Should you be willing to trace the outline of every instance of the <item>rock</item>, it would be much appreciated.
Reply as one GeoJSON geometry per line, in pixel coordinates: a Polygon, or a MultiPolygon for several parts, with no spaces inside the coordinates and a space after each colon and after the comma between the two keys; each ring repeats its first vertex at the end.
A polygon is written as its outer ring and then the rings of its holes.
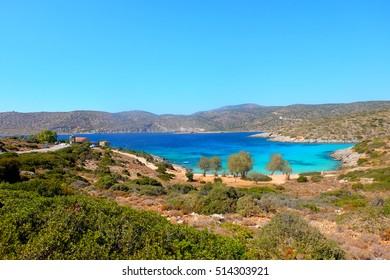
{"type": "Polygon", "coordinates": [[[338,150],[332,153],[331,156],[337,160],[339,160],[343,162],[343,165],[341,166],[347,167],[352,166],[356,166],[361,155],[356,152],[351,147],[349,148],[338,150]]]}

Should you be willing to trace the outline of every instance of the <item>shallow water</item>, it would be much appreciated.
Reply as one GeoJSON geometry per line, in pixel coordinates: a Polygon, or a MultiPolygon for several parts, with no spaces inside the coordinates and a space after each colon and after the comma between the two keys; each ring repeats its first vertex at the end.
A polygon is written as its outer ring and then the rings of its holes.
{"type": "MultiPolygon", "coordinates": [[[[249,151],[253,156],[255,164],[253,170],[260,172],[267,173],[265,168],[271,154],[276,153],[281,153],[290,163],[294,173],[313,171],[323,171],[334,170],[339,167],[340,162],[333,159],[330,155],[333,151],[353,146],[353,144],[332,144],[292,143],[286,143],[270,142],[266,140],[267,139],[247,137],[257,133],[241,132],[236,133],[212,133],[190,134],[156,133],[137,133],[115,134],[100,134],[76,135],[88,137],[92,141],[106,140],[110,141],[111,145],[118,148],[120,147],[139,151],[143,151],[160,156],[171,162],[188,168],[192,168],[195,172],[199,172],[196,166],[201,156],[211,157],[212,156],[220,156],[226,169],[226,161],[228,156],[241,150],[249,151]]],[[[61,135],[59,139],[66,139],[70,135],[61,135]]]]}

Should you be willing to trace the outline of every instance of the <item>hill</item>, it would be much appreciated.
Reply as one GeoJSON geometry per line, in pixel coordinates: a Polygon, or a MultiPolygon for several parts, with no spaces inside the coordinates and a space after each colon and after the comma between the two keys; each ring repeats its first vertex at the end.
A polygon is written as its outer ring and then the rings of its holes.
{"type": "MultiPolygon", "coordinates": [[[[223,107],[218,109],[195,113],[191,115],[158,115],[142,111],[133,111],[117,113],[111,113],[95,111],[49,112],[27,113],[10,112],[0,113],[0,135],[31,134],[47,129],[62,133],[89,133],[140,132],[192,132],[215,131],[256,131],[279,132],[286,135],[292,134],[309,136],[313,124],[320,133],[322,125],[345,123],[353,123],[356,118],[363,123],[361,127],[356,126],[356,130],[352,133],[354,137],[360,135],[362,140],[370,133],[378,130],[373,126],[371,130],[364,131],[365,122],[382,125],[378,129],[387,129],[389,121],[387,116],[390,109],[390,101],[374,101],[370,102],[361,102],[346,104],[302,105],[278,106],[261,106],[254,104],[247,104],[223,107]],[[373,120],[378,113],[378,121],[373,120]],[[294,131],[293,129],[298,128],[303,130],[294,131]]],[[[356,138],[348,137],[351,133],[346,125],[346,131],[336,130],[333,135],[340,135],[349,140],[356,138]]],[[[319,137],[322,135],[313,133],[313,137],[319,137]]],[[[333,134],[331,129],[328,134],[333,134]]]]}

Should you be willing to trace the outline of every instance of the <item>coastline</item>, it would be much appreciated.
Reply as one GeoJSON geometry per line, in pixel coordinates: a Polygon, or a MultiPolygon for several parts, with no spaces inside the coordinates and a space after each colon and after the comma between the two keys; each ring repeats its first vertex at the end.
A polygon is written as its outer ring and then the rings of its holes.
{"type": "Polygon", "coordinates": [[[358,165],[358,161],[362,156],[362,154],[360,154],[354,151],[352,146],[349,148],[348,148],[337,150],[332,153],[331,154],[332,157],[337,160],[342,162],[341,166],[339,167],[349,167],[356,166],[358,165]]]}
{"type": "MultiPolygon", "coordinates": [[[[356,142],[348,142],[340,140],[311,139],[306,139],[302,137],[293,138],[288,136],[283,136],[276,134],[267,132],[263,132],[249,136],[255,138],[266,138],[270,141],[274,142],[297,143],[324,143],[322,144],[329,143],[327,144],[347,143],[356,144],[356,142]]],[[[344,149],[336,150],[329,155],[336,160],[342,162],[342,163],[338,169],[345,167],[357,166],[359,158],[363,155],[354,151],[352,146],[344,149]]],[[[336,171],[338,170],[333,170],[336,171]]]]}
{"type": "Polygon", "coordinates": [[[295,138],[288,136],[283,136],[275,133],[267,132],[263,132],[261,133],[255,134],[248,137],[257,138],[267,138],[269,142],[270,141],[274,142],[295,143],[330,143],[328,144],[336,143],[334,144],[340,143],[338,144],[343,143],[348,144],[346,143],[356,144],[357,142],[346,141],[333,139],[321,139],[323,138],[315,139],[307,139],[303,137],[295,137],[295,138]]]}

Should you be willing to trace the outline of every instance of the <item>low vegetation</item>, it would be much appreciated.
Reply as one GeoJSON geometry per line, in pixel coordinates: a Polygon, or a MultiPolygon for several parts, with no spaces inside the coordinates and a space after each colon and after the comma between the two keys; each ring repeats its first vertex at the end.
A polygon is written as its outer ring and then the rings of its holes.
{"type": "MultiPolygon", "coordinates": [[[[390,241],[390,201],[389,197],[390,169],[385,165],[340,171],[337,176],[316,172],[302,173],[297,180],[289,180],[282,186],[269,183],[270,177],[259,173],[243,171],[247,180],[237,180],[243,183],[243,187],[227,183],[229,178],[221,176],[213,178],[215,183],[196,182],[191,171],[181,174],[169,163],[159,162],[151,155],[135,152],[131,154],[145,155],[158,169],[150,169],[137,159],[120,154],[109,148],[93,149],[87,144],[74,145],[55,152],[18,154],[10,152],[0,153],[0,259],[345,259],[390,259],[386,242],[390,241]]],[[[389,146],[380,144],[381,138],[376,145],[362,144],[363,149],[381,150],[381,162],[386,162],[384,154],[389,146]]],[[[13,139],[13,145],[28,143],[26,139],[13,139]]],[[[242,175],[241,171],[235,171],[237,175],[242,175]]],[[[208,169],[214,173],[220,170],[208,169]]]]}

